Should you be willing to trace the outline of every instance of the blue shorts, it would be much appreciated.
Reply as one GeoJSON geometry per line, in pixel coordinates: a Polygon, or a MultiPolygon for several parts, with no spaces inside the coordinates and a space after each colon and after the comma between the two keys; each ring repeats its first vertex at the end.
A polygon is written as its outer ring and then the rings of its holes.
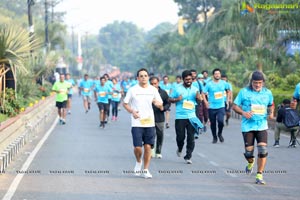
{"type": "Polygon", "coordinates": [[[131,131],[132,133],[133,143],[134,147],[141,147],[145,144],[147,144],[151,145],[152,149],[154,147],[155,137],[155,127],[132,127],[131,131]]]}

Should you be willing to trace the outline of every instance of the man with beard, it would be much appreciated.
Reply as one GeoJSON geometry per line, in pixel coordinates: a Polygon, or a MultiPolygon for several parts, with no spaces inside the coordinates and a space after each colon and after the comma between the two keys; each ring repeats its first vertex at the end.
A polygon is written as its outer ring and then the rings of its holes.
{"type": "Polygon", "coordinates": [[[186,70],[182,72],[183,84],[176,87],[172,92],[169,99],[170,103],[176,103],[176,117],[175,121],[176,139],[178,149],[177,150],[177,156],[180,157],[184,146],[185,137],[187,137],[186,154],[184,158],[187,164],[192,164],[192,153],[194,149],[195,145],[195,139],[194,137],[195,129],[191,120],[189,119],[198,119],[201,124],[200,120],[196,117],[195,108],[196,103],[196,99],[200,100],[200,94],[197,87],[192,86],[192,74],[190,70],[186,70]]]}
{"type": "MultiPolygon", "coordinates": [[[[228,83],[222,80],[221,79],[221,70],[217,68],[212,71],[213,76],[213,80],[208,82],[204,88],[202,94],[205,105],[208,109],[210,124],[213,140],[212,142],[213,144],[217,143],[217,138],[223,144],[224,140],[222,133],[224,125],[225,107],[225,99],[224,92],[226,92],[227,96],[229,96],[231,91],[230,90],[228,83]],[[218,133],[217,130],[217,121],[218,123],[218,133]],[[207,94],[208,98],[205,98],[207,94]]],[[[226,103],[230,103],[232,102],[228,102],[226,103]]],[[[229,100],[228,98],[227,101],[229,100]]]]}

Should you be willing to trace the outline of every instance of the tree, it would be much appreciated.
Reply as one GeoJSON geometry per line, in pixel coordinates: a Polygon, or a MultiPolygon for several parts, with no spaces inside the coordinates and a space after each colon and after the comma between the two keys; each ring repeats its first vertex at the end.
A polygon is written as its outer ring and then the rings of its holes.
{"type": "Polygon", "coordinates": [[[145,66],[145,56],[148,54],[145,54],[145,43],[144,36],[145,36],[144,32],[135,25],[131,23],[125,22],[120,22],[116,21],[111,24],[109,24],[100,30],[98,38],[102,48],[103,54],[109,64],[120,67],[123,71],[134,71],[138,68],[145,66]]]}
{"type": "MultiPolygon", "coordinates": [[[[16,78],[17,71],[26,73],[28,70],[23,63],[33,55],[29,52],[34,49],[38,49],[40,47],[40,43],[37,39],[33,39],[34,35],[29,35],[28,31],[19,27],[18,28],[13,26],[1,25],[0,28],[0,79],[1,77],[0,84],[0,91],[3,91],[3,95],[5,94],[5,90],[6,86],[1,84],[3,80],[4,84],[6,82],[5,78],[7,73],[11,71],[14,80],[15,86],[12,88],[16,88],[17,76],[16,78]]],[[[2,98],[1,107],[5,106],[4,101],[5,97],[2,98]]]]}

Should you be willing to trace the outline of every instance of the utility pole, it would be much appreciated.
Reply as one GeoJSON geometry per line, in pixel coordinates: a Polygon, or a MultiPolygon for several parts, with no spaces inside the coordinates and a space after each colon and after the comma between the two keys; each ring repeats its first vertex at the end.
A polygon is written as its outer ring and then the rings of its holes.
{"type": "MultiPolygon", "coordinates": [[[[28,17],[29,33],[29,41],[32,42],[33,40],[34,28],[32,16],[32,12],[31,8],[34,4],[34,0],[27,0],[28,12],[28,17]]],[[[33,51],[34,50],[30,50],[31,54],[33,51]]]]}
{"type": "Polygon", "coordinates": [[[48,24],[49,26],[48,19],[49,14],[48,11],[48,0],[45,0],[45,44],[46,52],[48,52],[50,46],[49,39],[49,35],[48,24]]]}

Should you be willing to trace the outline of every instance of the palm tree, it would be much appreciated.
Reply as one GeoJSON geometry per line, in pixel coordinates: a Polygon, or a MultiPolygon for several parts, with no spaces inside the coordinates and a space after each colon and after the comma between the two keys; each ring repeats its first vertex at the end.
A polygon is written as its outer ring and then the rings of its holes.
{"type": "Polygon", "coordinates": [[[34,38],[34,35],[29,36],[29,32],[26,30],[19,27],[5,25],[1,25],[0,28],[0,92],[2,92],[2,98],[1,96],[2,101],[0,103],[2,107],[4,106],[5,92],[6,84],[5,86],[6,80],[6,75],[11,72],[14,83],[13,89],[16,89],[17,73],[20,72],[29,73],[26,67],[24,64],[26,60],[31,57],[31,52],[39,47],[39,43],[37,39],[34,38]]]}

